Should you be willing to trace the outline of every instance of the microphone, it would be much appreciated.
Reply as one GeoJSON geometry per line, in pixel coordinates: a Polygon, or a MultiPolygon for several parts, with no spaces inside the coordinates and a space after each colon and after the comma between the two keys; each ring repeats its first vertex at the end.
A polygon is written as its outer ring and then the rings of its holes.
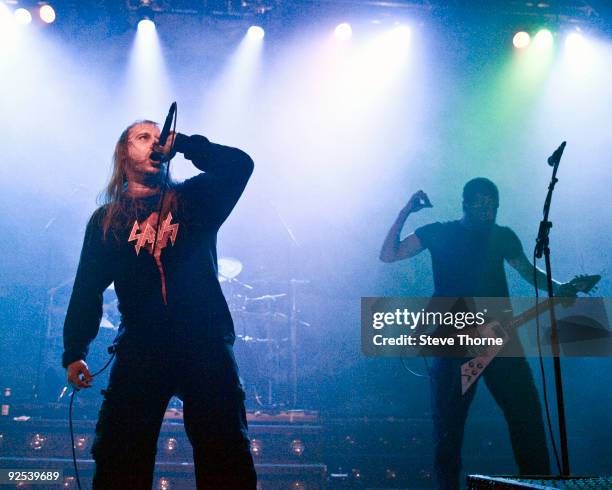
{"type": "Polygon", "coordinates": [[[548,159],[547,161],[549,165],[554,167],[554,166],[559,164],[562,154],[563,154],[566,143],[564,140],[561,144],[548,159]]]}
{"type": "Polygon", "coordinates": [[[166,117],[164,125],[160,134],[158,145],[163,147],[166,143],[170,130],[173,118],[177,108],[177,103],[173,102],[170,107],[167,117],[166,117]]]}
{"type": "MultiPolygon", "coordinates": [[[[176,102],[173,102],[171,105],[163,127],[159,137],[158,146],[162,147],[165,145],[170,132],[170,128],[172,124],[173,118],[177,108],[176,102]]],[[[151,155],[151,159],[155,161],[162,162],[164,158],[164,154],[160,152],[154,151],[151,155]]]]}

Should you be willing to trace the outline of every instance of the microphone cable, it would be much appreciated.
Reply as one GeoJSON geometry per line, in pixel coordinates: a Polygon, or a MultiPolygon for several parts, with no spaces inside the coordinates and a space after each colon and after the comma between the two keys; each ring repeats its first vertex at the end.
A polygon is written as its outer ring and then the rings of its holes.
{"type": "Polygon", "coordinates": [[[163,184],[158,208],[158,212],[157,223],[154,240],[152,251],[153,257],[155,257],[156,247],[158,239],[158,234],[161,223],[161,214],[163,210],[163,205],[165,200],[167,187],[168,185],[170,169],[170,164],[173,157],[172,153],[174,150],[176,139],[176,129],[178,108],[176,107],[174,112],[172,133],[173,133],[172,145],[169,154],[172,155],[168,160],[166,166],[166,171],[163,184]]]}
{"type": "MultiPolygon", "coordinates": [[[[71,442],[73,465],[78,489],[82,490],[78,469],[74,436],[73,421],[73,410],[74,398],[79,388],[74,388],[70,396],[69,411],[69,426],[71,442]]],[[[115,357],[115,350],[114,345],[108,348],[110,354],[110,357],[104,366],[92,375],[92,379],[100,374],[108,368],[115,357]]]]}

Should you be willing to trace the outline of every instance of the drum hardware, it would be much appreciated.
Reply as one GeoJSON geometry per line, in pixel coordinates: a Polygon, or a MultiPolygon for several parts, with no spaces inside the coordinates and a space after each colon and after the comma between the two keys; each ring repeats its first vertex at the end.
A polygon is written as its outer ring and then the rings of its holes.
{"type": "Polygon", "coordinates": [[[221,283],[227,280],[236,278],[240,273],[242,271],[243,267],[242,263],[237,259],[230,257],[223,257],[218,260],[218,269],[219,279],[221,283]]]}

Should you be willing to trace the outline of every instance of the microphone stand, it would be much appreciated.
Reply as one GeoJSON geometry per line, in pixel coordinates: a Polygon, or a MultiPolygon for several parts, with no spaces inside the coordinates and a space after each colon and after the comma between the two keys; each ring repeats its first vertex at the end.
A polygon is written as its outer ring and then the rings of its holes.
{"type": "Polygon", "coordinates": [[[298,317],[297,296],[298,285],[309,282],[295,279],[295,263],[294,258],[295,254],[295,250],[300,248],[300,244],[297,240],[291,228],[285,220],[273,202],[270,202],[271,205],[288,236],[290,240],[289,257],[289,267],[292,278],[290,280],[290,313],[289,322],[290,356],[290,397],[289,404],[292,409],[297,409],[298,393],[298,371],[297,348],[297,338],[299,321],[298,317]]]}
{"type": "MultiPolygon", "coordinates": [[[[570,476],[570,471],[564,401],[563,392],[558,329],[554,303],[550,303],[549,314],[551,326],[551,343],[553,359],[560,439],[562,461],[561,476],[570,476]]],[[[543,219],[540,223],[535,252],[536,258],[541,258],[544,254],[547,280],[548,298],[554,298],[550,258],[549,235],[552,223],[548,220],[553,191],[558,180],[556,176],[563,149],[560,147],[549,159],[549,163],[554,167],[543,210],[543,219]]],[[[564,141],[562,147],[566,146],[564,141]]]]}

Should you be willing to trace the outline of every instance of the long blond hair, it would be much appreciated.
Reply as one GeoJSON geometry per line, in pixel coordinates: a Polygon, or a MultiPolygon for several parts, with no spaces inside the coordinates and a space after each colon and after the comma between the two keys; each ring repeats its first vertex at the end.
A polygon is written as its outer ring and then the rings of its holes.
{"type": "MultiPolygon", "coordinates": [[[[127,174],[126,169],[129,161],[128,148],[128,140],[131,129],[140,124],[148,124],[158,127],[156,122],[149,120],[138,120],[129,125],[121,134],[115,146],[112,161],[112,169],[111,176],[108,183],[101,193],[99,198],[100,204],[105,206],[104,216],[102,222],[103,236],[105,240],[110,229],[116,233],[123,220],[117,218],[128,218],[125,206],[125,199],[122,199],[127,187],[127,174]]],[[[164,201],[164,208],[161,214],[162,216],[170,210],[176,208],[176,194],[173,190],[175,183],[169,174],[167,180],[168,187],[164,201]]]]}

